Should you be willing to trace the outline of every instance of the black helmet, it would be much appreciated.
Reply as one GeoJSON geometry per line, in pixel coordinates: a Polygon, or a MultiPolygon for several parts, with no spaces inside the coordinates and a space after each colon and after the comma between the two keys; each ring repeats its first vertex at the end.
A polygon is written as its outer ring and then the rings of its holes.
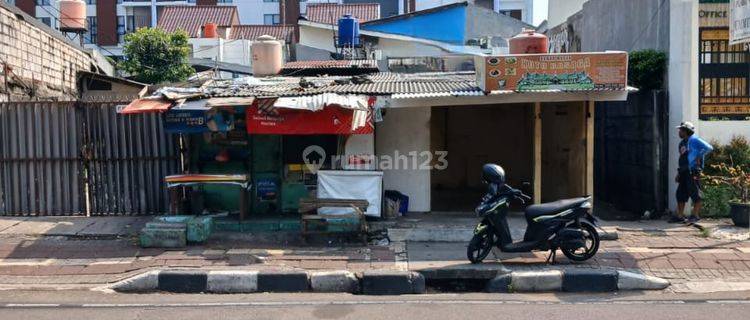
{"type": "Polygon", "coordinates": [[[505,173],[504,169],[500,166],[495,164],[485,164],[483,167],[483,171],[482,178],[485,183],[492,183],[501,184],[501,185],[505,183],[505,173]]]}

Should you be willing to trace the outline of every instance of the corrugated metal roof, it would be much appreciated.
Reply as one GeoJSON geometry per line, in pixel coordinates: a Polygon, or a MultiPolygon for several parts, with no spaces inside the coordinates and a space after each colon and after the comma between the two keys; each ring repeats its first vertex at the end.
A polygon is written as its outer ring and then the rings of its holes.
{"type": "Polygon", "coordinates": [[[269,35],[281,40],[282,39],[289,43],[294,42],[295,26],[293,25],[236,25],[231,27],[228,39],[239,39],[254,40],[263,35],[269,35]]]}
{"type": "Polygon", "coordinates": [[[307,10],[306,19],[310,21],[327,24],[337,24],[338,19],[345,15],[351,15],[356,18],[362,23],[380,18],[380,5],[376,3],[339,4],[331,3],[309,3],[307,6],[307,10]]]}
{"type": "Polygon", "coordinates": [[[351,76],[356,75],[377,73],[379,71],[377,60],[324,60],[322,61],[301,61],[289,62],[285,64],[281,72],[282,75],[308,76],[327,75],[334,75],[339,76],[346,75],[351,76]]]}
{"type": "Polygon", "coordinates": [[[289,62],[285,63],[284,68],[294,69],[305,68],[339,68],[362,67],[377,67],[377,60],[311,60],[309,61],[299,61],[289,62]]]}
{"type": "Polygon", "coordinates": [[[158,21],[157,27],[169,32],[173,32],[181,29],[187,32],[189,36],[194,38],[200,36],[201,27],[208,23],[213,23],[223,26],[233,26],[239,24],[239,16],[236,7],[232,6],[165,6],[158,21]]]}

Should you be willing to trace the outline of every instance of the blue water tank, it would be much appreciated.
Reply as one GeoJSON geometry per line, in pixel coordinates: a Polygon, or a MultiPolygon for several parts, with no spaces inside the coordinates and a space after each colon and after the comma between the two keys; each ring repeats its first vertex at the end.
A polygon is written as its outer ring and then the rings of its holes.
{"type": "Polygon", "coordinates": [[[358,20],[350,15],[343,15],[338,21],[338,29],[339,33],[338,38],[338,47],[353,46],[359,46],[360,42],[359,37],[359,24],[358,20]]]}

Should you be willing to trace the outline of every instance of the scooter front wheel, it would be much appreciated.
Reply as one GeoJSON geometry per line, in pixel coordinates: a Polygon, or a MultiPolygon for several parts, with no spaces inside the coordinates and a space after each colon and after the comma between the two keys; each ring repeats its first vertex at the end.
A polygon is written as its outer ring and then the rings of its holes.
{"type": "Polygon", "coordinates": [[[494,239],[494,235],[489,228],[485,228],[485,229],[474,235],[468,245],[467,250],[467,256],[469,261],[474,264],[482,262],[487,256],[491,251],[495,243],[494,239]]]}

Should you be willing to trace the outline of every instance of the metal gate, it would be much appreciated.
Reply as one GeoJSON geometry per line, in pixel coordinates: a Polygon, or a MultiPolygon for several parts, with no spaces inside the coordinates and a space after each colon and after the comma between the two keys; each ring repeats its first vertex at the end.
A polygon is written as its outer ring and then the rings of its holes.
{"type": "Polygon", "coordinates": [[[175,142],[175,137],[166,133],[158,114],[124,116],[116,114],[117,102],[12,102],[0,104],[0,215],[79,215],[88,212],[92,215],[115,215],[158,214],[166,212],[168,207],[167,193],[163,180],[164,176],[178,171],[178,152],[175,142]]]}
{"type": "Polygon", "coordinates": [[[660,214],[666,210],[668,147],[666,136],[668,132],[668,103],[666,91],[646,91],[629,95],[626,102],[598,102],[595,114],[595,167],[594,184],[597,203],[602,202],[612,204],[618,209],[631,213],[631,218],[638,217],[647,210],[660,214]]]}

